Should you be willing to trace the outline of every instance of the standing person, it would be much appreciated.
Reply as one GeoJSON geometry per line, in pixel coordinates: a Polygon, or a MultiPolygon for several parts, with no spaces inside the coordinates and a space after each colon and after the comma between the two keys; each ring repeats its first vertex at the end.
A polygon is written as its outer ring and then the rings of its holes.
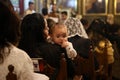
{"type": "Polygon", "coordinates": [[[47,18],[48,20],[48,9],[46,8],[42,8],[42,14],[46,20],[47,18]]]}
{"type": "Polygon", "coordinates": [[[27,10],[25,11],[24,16],[28,15],[29,14],[35,13],[35,12],[34,8],[35,10],[34,2],[29,1],[31,2],[28,3],[29,6],[27,10]]]}
{"type": "Polygon", "coordinates": [[[55,22],[59,22],[59,15],[57,11],[57,7],[56,4],[52,4],[52,11],[48,14],[49,18],[53,19],[55,22]]]}
{"type": "MultiPolygon", "coordinates": [[[[52,44],[47,42],[48,32],[49,28],[47,27],[47,23],[43,16],[42,15],[38,13],[33,13],[35,14],[30,14],[23,18],[21,25],[22,32],[22,36],[19,44],[19,48],[23,49],[24,50],[28,53],[29,53],[28,56],[29,54],[31,58],[40,58],[40,57],[44,59],[50,66],[55,68],[55,69],[54,73],[50,76],[50,80],[56,80],[56,78],[58,74],[60,67],[60,62],[61,54],[64,53],[61,49],[61,46],[60,46],[56,44],[52,44]]],[[[70,72],[72,72],[72,69],[70,69],[70,72]]]]}
{"type": "MultiPolygon", "coordinates": [[[[30,58],[27,54],[27,53],[20,49],[16,47],[19,41],[20,37],[20,26],[19,28],[20,21],[16,15],[15,12],[10,9],[9,9],[7,5],[0,1],[0,28],[1,26],[0,33],[0,80],[8,80],[10,79],[12,80],[12,78],[16,79],[17,77],[17,80],[35,80],[34,75],[33,68],[33,64],[30,58]],[[8,74],[12,74],[13,75],[11,79],[11,77],[12,76],[8,74]]],[[[47,79],[49,78],[44,75],[39,75],[42,80],[49,80],[47,79]]]]}
{"type": "Polygon", "coordinates": [[[57,24],[50,28],[50,33],[51,39],[53,43],[57,44],[66,49],[67,54],[68,58],[74,59],[77,55],[77,53],[73,47],[71,42],[68,41],[67,27],[63,24],[58,24],[60,23],[57,24]]]}

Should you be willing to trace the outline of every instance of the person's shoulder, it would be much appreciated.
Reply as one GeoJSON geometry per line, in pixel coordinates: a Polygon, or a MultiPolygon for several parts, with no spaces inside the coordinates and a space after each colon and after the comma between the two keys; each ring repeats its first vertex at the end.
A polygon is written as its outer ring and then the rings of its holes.
{"type": "Polygon", "coordinates": [[[35,13],[35,12],[28,9],[26,11],[25,9],[24,15],[26,15],[30,14],[35,13]]]}
{"type": "MultiPolygon", "coordinates": [[[[79,38],[77,39],[79,43],[78,44],[80,43],[81,44],[85,46],[91,45],[92,43],[92,42],[89,38],[85,38],[77,35],[73,37],[70,38],[76,38],[74,39],[79,38]]],[[[75,43],[76,43],[76,42],[75,41],[75,43]]]]}
{"type": "Polygon", "coordinates": [[[26,53],[24,50],[20,49],[17,47],[12,45],[13,51],[20,53],[24,53],[22,54],[26,53]]]}
{"type": "Polygon", "coordinates": [[[29,9],[26,9],[25,12],[26,13],[30,11],[29,9]]]}
{"type": "Polygon", "coordinates": [[[12,49],[11,52],[15,55],[21,57],[22,57],[22,59],[26,58],[30,58],[27,53],[23,50],[16,47],[17,46],[12,45],[12,49]]]}
{"type": "Polygon", "coordinates": [[[92,43],[92,41],[88,38],[81,37],[81,40],[88,45],[91,45],[92,43]]]}

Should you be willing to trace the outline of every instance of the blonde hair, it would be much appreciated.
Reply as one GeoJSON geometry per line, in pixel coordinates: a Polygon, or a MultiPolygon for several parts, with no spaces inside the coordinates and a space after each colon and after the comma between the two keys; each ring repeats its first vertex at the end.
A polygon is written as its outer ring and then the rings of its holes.
{"type": "Polygon", "coordinates": [[[68,28],[64,25],[66,24],[61,23],[57,23],[49,29],[50,34],[53,34],[54,30],[56,27],[59,28],[66,28],[66,29],[68,28]]]}

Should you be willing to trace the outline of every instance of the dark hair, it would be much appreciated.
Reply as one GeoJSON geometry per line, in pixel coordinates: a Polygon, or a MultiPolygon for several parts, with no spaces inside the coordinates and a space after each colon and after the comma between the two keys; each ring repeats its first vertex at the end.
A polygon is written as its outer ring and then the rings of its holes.
{"type": "Polygon", "coordinates": [[[35,3],[30,1],[28,4],[29,5],[30,5],[35,3]]]}
{"type": "Polygon", "coordinates": [[[16,15],[14,11],[9,8],[8,7],[7,5],[0,1],[0,28],[1,26],[0,31],[0,62],[1,64],[4,60],[3,59],[4,49],[3,51],[4,47],[9,47],[9,43],[11,43],[15,45],[19,42],[20,36],[20,30],[19,26],[20,20],[16,15]]]}
{"type": "Polygon", "coordinates": [[[105,20],[104,20],[100,18],[96,18],[98,19],[94,19],[87,30],[88,35],[91,35],[92,33],[91,39],[94,39],[94,41],[98,41],[104,38],[106,38],[106,30],[108,25],[105,20]]]}
{"type": "Polygon", "coordinates": [[[88,23],[89,23],[87,19],[82,18],[81,20],[80,20],[83,25],[88,25],[88,23]]]}
{"type": "Polygon", "coordinates": [[[91,23],[88,29],[89,30],[91,30],[97,33],[101,34],[105,32],[106,30],[107,25],[106,21],[100,18],[96,18],[98,19],[94,19],[91,23]]]}
{"type": "Polygon", "coordinates": [[[11,0],[1,0],[1,2],[2,2],[11,9],[14,10],[14,8],[11,2],[11,0]]]}
{"type": "Polygon", "coordinates": [[[56,22],[55,21],[51,19],[47,19],[47,21],[49,29],[49,33],[51,34],[52,33],[51,28],[51,27],[55,26],[56,22]]]}
{"type": "Polygon", "coordinates": [[[43,16],[48,15],[48,9],[46,8],[42,8],[42,14],[45,15],[43,16]]]}
{"type": "Polygon", "coordinates": [[[23,49],[24,50],[28,53],[31,54],[32,52],[32,55],[35,51],[34,50],[35,46],[42,42],[46,42],[46,37],[44,32],[45,26],[45,21],[42,15],[38,13],[32,13],[34,14],[30,14],[24,17],[21,23],[21,30],[22,34],[21,35],[21,39],[19,43],[19,48],[23,49]]]}
{"type": "Polygon", "coordinates": [[[61,14],[68,15],[67,11],[62,11],[61,14]]]}

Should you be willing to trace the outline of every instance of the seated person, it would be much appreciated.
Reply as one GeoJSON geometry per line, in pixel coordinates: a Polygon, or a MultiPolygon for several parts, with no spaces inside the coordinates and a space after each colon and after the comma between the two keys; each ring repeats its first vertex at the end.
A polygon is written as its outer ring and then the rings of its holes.
{"type": "Polygon", "coordinates": [[[88,36],[82,24],[79,19],[71,17],[69,17],[67,12],[65,11],[61,12],[61,14],[60,23],[64,23],[66,26],[68,30],[68,36],[71,37],[75,37],[77,35],[83,38],[88,38],[88,36]]]}
{"type": "Polygon", "coordinates": [[[110,64],[114,62],[114,57],[113,56],[114,50],[113,50],[111,42],[106,38],[106,35],[104,35],[106,31],[106,29],[105,29],[107,25],[105,21],[101,19],[98,18],[98,19],[93,20],[91,24],[90,25],[89,29],[88,30],[89,37],[93,42],[95,49],[94,47],[95,51],[97,51],[99,53],[103,53],[103,51],[105,47],[106,44],[107,48],[107,50],[108,54],[107,52],[108,56],[108,64],[110,64]]]}
{"type": "Polygon", "coordinates": [[[30,1],[28,4],[28,8],[29,9],[25,10],[24,15],[25,16],[29,14],[32,14],[36,12],[34,9],[35,9],[35,5],[34,2],[30,1]]]}
{"type": "MultiPolygon", "coordinates": [[[[56,78],[60,68],[60,64],[61,54],[64,53],[66,53],[60,48],[62,47],[56,44],[52,44],[47,42],[48,34],[49,27],[48,29],[47,24],[47,22],[41,14],[37,13],[32,13],[34,14],[30,14],[24,17],[21,24],[22,35],[21,38],[19,45],[19,49],[20,48],[26,51],[31,58],[43,58],[50,66],[55,68],[55,69],[54,73],[50,76],[49,75],[50,79],[51,80],[56,80],[56,78]]],[[[69,68],[68,73],[71,73],[71,75],[67,75],[70,77],[74,75],[73,70],[70,65],[71,65],[71,61],[66,57],[65,57],[67,61],[68,67],[69,68]]]]}
{"type": "MultiPolygon", "coordinates": [[[[35,78],[36,74],[34,73],[32,60],[30,58],[25,51],[22,50],[16,47],[18,44],[20,37],[20,32],[19,28],[20,20],[12,9],[11,9],[1,1],[0,2],[0,28],[1,26],[0,33],[0,80],[38,80],[38,79],[35,78]]],[[[39,80],[48,80],[50,79],[46,76],[42,74],[38,74],[38,76],[36,76],[40,79],[39,80]]]]}
{"type": "Polygon", "coordinates": [[[89,38],[92,40],[94,46],[94,50],[96,53],[97,54],[101,54],[106,53],[104,51],[106,47],[107,55],[108,70],[108,76],[112,75],[110,74],[112,69],[112,65],[114,62],[114,50],[112,45],[108,38],[106,36],[107,32],[106,34],[107,30],[106,32],[107,23],[102,19],[99,18],[95,19],[94,19],[90,25],[90,27],[88,29],[89,38]]]}
{"type": "Polygon", "coordinates": [[[51,7],[51,11],[48,15],[51,20],[52,18],[55,22],[59,22],[59,14],[57,10],[57,5],[56,4],[52,4],[51,7]]]}

